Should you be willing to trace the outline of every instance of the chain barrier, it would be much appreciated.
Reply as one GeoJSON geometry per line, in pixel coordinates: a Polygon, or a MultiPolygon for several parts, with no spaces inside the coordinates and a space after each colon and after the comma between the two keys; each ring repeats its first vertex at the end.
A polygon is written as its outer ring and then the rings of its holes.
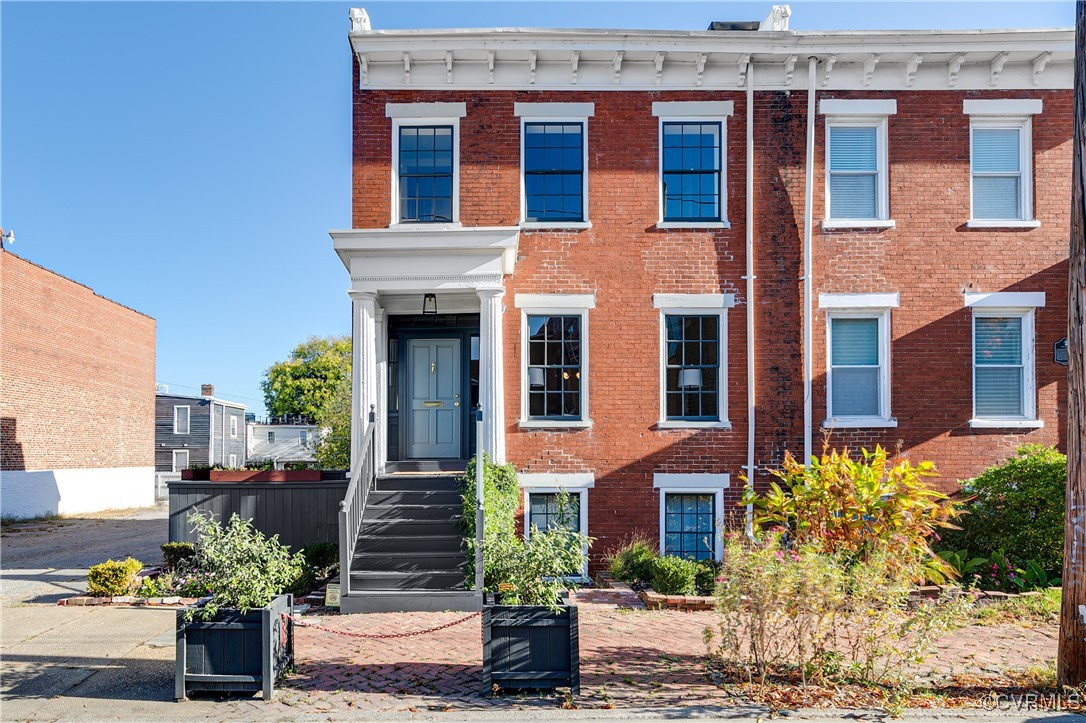
{"type": "Polygon", "coordinates": [[[410,637],[432,633],[455,626],[482,615],[482,611],[477,611],[455,621],[425,630],[386,634],[369,634],[340,630],[306,622],[301,619],[286,613],[281,613],[284,623],[288,619],[300,627],[308,628],[349,637],[367,639],[393,639],[410,637]]]}

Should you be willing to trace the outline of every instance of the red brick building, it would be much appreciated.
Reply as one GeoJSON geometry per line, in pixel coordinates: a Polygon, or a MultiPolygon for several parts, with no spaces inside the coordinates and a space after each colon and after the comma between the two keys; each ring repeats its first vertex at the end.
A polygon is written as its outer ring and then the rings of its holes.
{"type": "Polygon", "coordinates": [[[934,460],[947,490],[1028,442],[1059,444],[1063,437],[1065,368],[1054,360],[1054,346],[1065,334],[1072,122],[1073,31],[797,32],[787,30],[787,9],[777,6],[765,21],[718,31],[533,30],[375,31],[357,10],[350,39],[354,53],[353,228],[330,234],[351,278],[355,325],[357,438],[374,410],[377,465],[382,470],[439,468],[439,460],[469,457],[477,447],[468,410],[480,399],[484,410],[482,450],[517,467],[526,490],[526,517],[544,524],[556,488],[577,492],[582,526],[602,552],[635,531],[647,532],[669,551],[702,557],[720,554],[712,534],[725,516],[739,515],[740,475],[752,467],[756,483],[790,451],[798,457],[819,450],[827,433],[833,446],[884,446],[914,460],[934,460]]]}
{"type": "Polygon", "coordinates": [[[87,287],[6,251],[0,251],[0,450],[0,514],[6,517],[66,514],[152,505],[154,501],[155,320],[99,295],[87,287]]]}

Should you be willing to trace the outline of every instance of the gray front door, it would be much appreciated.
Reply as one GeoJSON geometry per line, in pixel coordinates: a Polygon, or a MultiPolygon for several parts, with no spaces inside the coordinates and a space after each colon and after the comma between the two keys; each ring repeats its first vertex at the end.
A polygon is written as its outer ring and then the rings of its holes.
{"type": "Polygon", "coordinates": [[[410,339],[408,351],[409,383],[408,395],[410,403],[407,432],[407,456],[414,459],[447,458],[461,458],[461,343],[459,339],[410,339]]]}

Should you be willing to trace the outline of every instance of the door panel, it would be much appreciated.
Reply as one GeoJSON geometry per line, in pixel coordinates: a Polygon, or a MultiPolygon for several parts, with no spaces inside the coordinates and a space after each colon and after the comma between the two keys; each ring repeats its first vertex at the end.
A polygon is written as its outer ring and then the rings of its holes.
{"type": "Polygon", "coordinates": [[[460,458],[461,420],[461,360],[459,339],[443,339],[437,340],[411,339],[409,343],[410,388],[408,392],[410,404],[407,457],[412,458],[460,458]]]}

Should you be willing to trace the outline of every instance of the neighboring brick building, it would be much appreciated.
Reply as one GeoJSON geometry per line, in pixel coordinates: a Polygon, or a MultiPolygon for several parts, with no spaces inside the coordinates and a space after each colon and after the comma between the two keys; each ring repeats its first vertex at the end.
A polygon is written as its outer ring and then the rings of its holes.
{"type": "Polygon", "coordinates": [[[4,250],[0,252],[0,514],[9,517],[80,513],[106,509],[146,506],[153,503],[154,471],[155,320],[96,294],[93,290],[4,250]]]}
{"type": "Polygon", "coordinates": [[[1073,31],[788,32],[786,8],[776,7],[759,30],[679,31],[543,30],[371,31],[364,14],[354,14],[354,228],[330,233],[353,284],[357,435],[375,409],[378,466],[389,472],[472,455],[476,447],[467,411],[481,398],[485,410],[482,448],[519,469],[531,517],[544,521],[558,486],[578,494],[583,522],[601,554],[634,531],[648,533],[670,551],[699,556],[719,555],[720,543],[703,537],[737,508],[745,468],[762,484],[785,453],[818,452],[825,430],[834,446],[884,446],[913,460],[934,460],[947,490],[1028,442],[1062,443],[1066,369],[1053,361],[1053,344],[1065,334],[1072,122],[1073,31]]]}

